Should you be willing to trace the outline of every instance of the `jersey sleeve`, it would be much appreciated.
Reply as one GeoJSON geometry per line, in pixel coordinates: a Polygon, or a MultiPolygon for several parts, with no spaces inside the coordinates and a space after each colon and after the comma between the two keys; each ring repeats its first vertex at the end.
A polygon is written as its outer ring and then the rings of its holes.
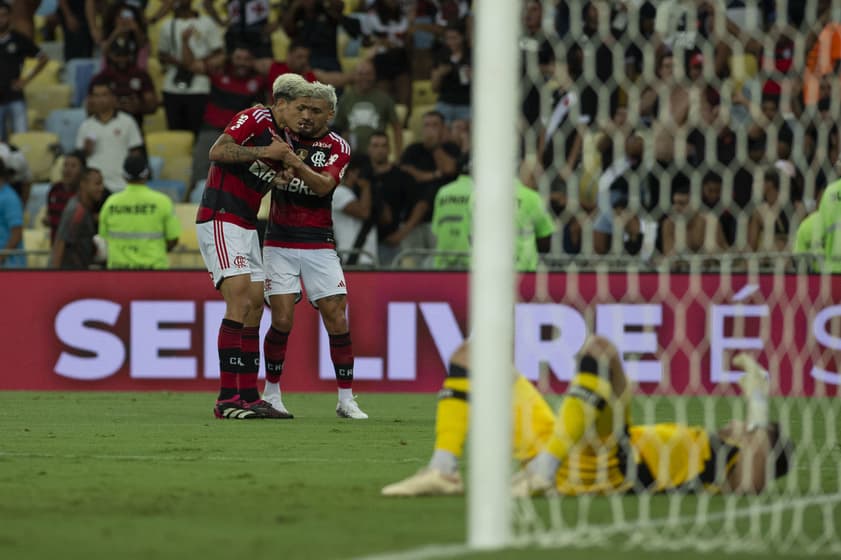
{"type": "Polygon", "coordinates": [[[350,159],[350,146],[345,140],[336,134],[333,134],[333,146],[326,166],[321,171],[328,174],[335,180],[337,185],[341,182],[350,159]]]}
{"type": "Polygon", "coordinates": [[[255,113],[258,111],[267,111],[262,107],[250,107],[234,116],[225,129],[224,133],[232,137],[238,144],[242,144],[250,137],[258,132],[259,124],[255,113]]]}

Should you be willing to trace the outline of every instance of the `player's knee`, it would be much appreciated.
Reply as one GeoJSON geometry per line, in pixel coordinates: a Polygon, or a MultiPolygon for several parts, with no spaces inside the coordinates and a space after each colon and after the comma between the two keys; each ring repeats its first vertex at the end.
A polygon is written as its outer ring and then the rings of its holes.
{"type": "Polygon", "coordinates": [[[469,343],[465,340],[451,356],[449,362],[452,367],[454,365],[465,370],[469,368],[469,343]]]}
{"type": "Polygon", "coordinates": [[[600,361],[611,361],[619,357],[618,351],[613,343],[608,339],[604,337],[596,335],[590,335],[585,341],[580,352],[580,356],[590,355],[600,361]]]}
{"type": "Polygon", "coordinates": [[[272,318],[272,327],[276,330],[280,332],[291,332],[293,325],[293,317],[283,314],[275,313],[273,309],[272,318]]]}

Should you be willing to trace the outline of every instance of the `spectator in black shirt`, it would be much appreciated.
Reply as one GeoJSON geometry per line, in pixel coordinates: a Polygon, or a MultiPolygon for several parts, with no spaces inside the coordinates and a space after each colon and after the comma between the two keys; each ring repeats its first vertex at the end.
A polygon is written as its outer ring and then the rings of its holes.
{"type": "Polygon", "coordinates": [[[416,214],[411,211],[417,202],[417,190],[414,179],[407,173],[389,161],[390,147],[388,136],[381,132],[375,132],[369,138],[368,147],[371,169],[372,216],[376,217],[378,237],[378,257],[383,266],[390,266],[401,249],[400,243],[394,236],[403,223],[411,222],[408,227],[414,227],[423,217],[424,208],[420,208],[416,214]]]}
{"type": "Polygon", "coordinates": [[[94,43],[85,13],[85,0],[59,0],[59,8],[57,12],[58,19],[61,26],[64,43],[64,61],[80,58],[89,58],[93,56],[94,43]]]}
{"type": "Polygon", "coordinates": [[[401,159],[401,168],[413,177],[417,184],[418,197],[422,205],[414,210],[423,210],[423,219],[415,226],[410,228],[411,220],[392,234],[390,243],[395,244],[402,243],[403,248],[433,249],[436,245],[431,230],[432,204],[439,188],[457,178],[458,174],[457,163],[462,155],[458,147],[448,140],[449,133],[442,114],[436,111],[430,111],[423,116],[421,141],[410,145],[404,152],[401,159]]]}
{"type": "Polygon", "coordinates": [[[342,0],[293,0],[292,4],[283,15],[283,27],[289,37],[294,41],[300,42],[311,48],[310,63],[313,69],[338,72],[342,71],[337,52],[337,33],[340,24],[351,37],[358,37],[361,31],[360,25],[357,19],[347,17],[343,13],[344,4],[342,0]]]}
{"type": "Polygon", "coordinates": [[[4,1],[0,1],[0,140],[6,141],[7,137],[6,120],[10,121],[12,132],[22,132],[28,130],[26,108],[23,92],[25,87],[43,68],[47,62],[47,55],[40,50],[31,39],[11,29],[10,22],[11,5],[4,1]],[[38,58],[38,63],[30,75],[23,77],[21,75],[25,58],[38,58]]]}
{"type": "Polygon", "coordinates": [[[438,101],[435,109],[443,115],[447,123],[457,120],[469,120],[471,116],[470,105],[470,99],[472,78],[471,55],[465,39],[463,29],[457,26],[449,26],[445,32],[444,39],[446,47],[437,61],[431,76],[432,88],[438,92],[438,101]]]}

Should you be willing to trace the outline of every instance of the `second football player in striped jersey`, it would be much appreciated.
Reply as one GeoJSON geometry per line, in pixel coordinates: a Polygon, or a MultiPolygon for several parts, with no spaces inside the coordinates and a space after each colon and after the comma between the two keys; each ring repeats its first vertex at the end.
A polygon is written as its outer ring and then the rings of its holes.
{"type": "Polygon", "coordinates": [[[295,175],[287,183],[276,187],[273,193],[269,224],[263,254],[266,274],[265,293],[271,305],[272,325],[264,341],[267,380],[263,398],[282,413],[288,413],[282,401],[279,384],[296,302],[300,299],[303,282],[309,300],[320,312],[330,340],[330,351],[338,386],[337,416],[364,420],[367,416],[358,406],[352,393],[354,357],[346,314],[347,288],[332,232],[332,193],[342,178],[350,157],[349,144],[327,128],[337,106],[334,87],[316,82],[312,86],[310,97],[297,99],[285,106],[283,119],[286,123],[285,138],[293,150],[282,159],[295,175]]]}

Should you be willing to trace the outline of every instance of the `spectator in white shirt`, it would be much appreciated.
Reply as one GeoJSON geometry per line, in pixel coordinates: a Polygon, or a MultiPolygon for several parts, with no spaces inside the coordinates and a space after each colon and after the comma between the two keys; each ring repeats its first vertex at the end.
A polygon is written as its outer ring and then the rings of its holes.
{"type": "Polygon", "coordinates": [[[349,163],[343,181],[333,192],[332,205],[332,218],[336,248],[344,263],[349,265],[362,264],[369,265],[377,263],[377,227],[375,214],[372,210],[372,187],[366,171],[370,165],[367,156],[355,155],[349,163]]]}
{"type": "Polygon", "coordinates": [[[117,100],[108,82],[95,80],[91,82],[88,92],[91,114],[81,125],[77,133],[76,148],[84,150],[88,165],[101,170],[106,189],[111,192],[121,191],[127,186],[122,175],[122,163],[129,154],[143,155],[143,139],[135,119],[130,115],[117,109],[117,100]]]}
{"type": "Polygon", "coordinates": [[[197,134],[202,125],[205,106],[210,90],[210,78],[203,74],[194,74],[184,61],[182,56],[183,50],[182,44],[185,30],[191,29],[188,38],[190,48],[196,60],[205,61],[212,56],[221,53],[224,46],[224,40],[220,29],[210,16],[201,15],[192,8],[192,0],[178,0],[174,5],[173,17],[161,24],[158,48],[158,56],[166,71],[162,88],[168,128],[172,130],[188,130],[197,134]]]}

